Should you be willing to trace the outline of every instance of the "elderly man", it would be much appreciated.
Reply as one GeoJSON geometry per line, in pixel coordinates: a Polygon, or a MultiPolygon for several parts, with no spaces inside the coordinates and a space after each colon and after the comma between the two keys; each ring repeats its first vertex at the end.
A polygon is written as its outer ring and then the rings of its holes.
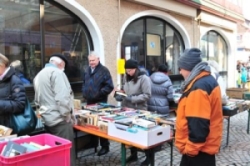
{"type": "Polygon", "coordinates": [[[207,62],[201,62],[201,51],[195,47],[190,49],[186,49],[179,59],[178,64],[180,70],[180,74],[184,77],[184,82],[181,88],[183,93],[179,101],[177,112],[175,141],[175,145],[182,155],[180,166],[216,166],[215,155],[219,150],[221,142],[223,125],[222,105],[220,88],[216,80],[210,73],[210,69],[207,62]]]}
{"type": "Polygon", "coordinates": [[[67,64],[67,59],[63,55],[59,54],[53,54],[50,59],[48,64],[46,64],[44,68],[40,71],[34,79],[35,99],[35,103],[38,108],[39,106],[39,112],[45,125],[45,129],[50,133],[63,138],[70,140],[72,143],[72,147],[70,152],[71,158],[71,166],[75,166],[75,158],[74,141],[74,137],[73,128],[71,120],[71,115],[73,107],[73,93],[67,77],[63,71],[67,64]]]}
{"type": "MultiPolygon", "coordinates": [[[[86,100],[88,105],[90,104],[94,104],[100,102],[107,102],[108,96],[112,91],[114,87],[113,86],[112,78],[108,69],[100,63],[99,57],[97,53],[93,52],[92,51],[88,57],[89,62],[89,66],[87,70],[84,74],[82,90],[83,96],[86,100]]],[[[99,156],[103,155],[109,152],[109,143],[108,139],[100,138],[100,144],[102,148],[101,149],[98,153],[98,157],[99,156]]]]}

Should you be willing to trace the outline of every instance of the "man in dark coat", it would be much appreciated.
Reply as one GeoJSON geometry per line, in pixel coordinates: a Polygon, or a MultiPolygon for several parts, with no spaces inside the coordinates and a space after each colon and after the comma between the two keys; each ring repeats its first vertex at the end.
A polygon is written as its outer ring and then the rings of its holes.
{"type": "MultiPolygon", "coordinates": [[[[82,90],[83,94],[83,96],[86,100],[87,101],[87,105],[94,104],[100,102],[107,102],[108,96],[112,91],[114,87],[110,73],[108,69],[100,63],[99,57],[95,52],[91,52],[89,56],[88,57],[89,62],[89,66],[87,70],[84,74],[82,90]]],[[[101,149],[98,153],[98,157],[99,156],[103,155],[109,152],[109,143],[108,139],[100,138],[100,144],[102,148],[101,149]]]]}

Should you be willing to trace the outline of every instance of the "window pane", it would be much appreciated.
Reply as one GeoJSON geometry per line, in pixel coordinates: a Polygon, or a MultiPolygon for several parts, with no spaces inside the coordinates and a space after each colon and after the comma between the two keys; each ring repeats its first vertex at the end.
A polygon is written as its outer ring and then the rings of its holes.
{"type": "Polygon", "coordinates": [[[68,77],[70,82],[82,81],[82,73],[84,69],[88,66],[88,61],[87,57],[89,53],[91,48],[91,44],[88,32],[83,24],[75,17],[67,13],[61,9],[47,2],[45,5],[45,19],[44,17],[45,22],[44,27],[45,25],[45,58],[46,62],[48,62],[50,55],[54,53],[61,53],[65,55],[68,59],[69,63],[68,67],[65,71],[68,77]]]}
{"type": "Polygon", "coordinates": [[[179,74],[178,66],[177,63],[178,59],[180,56],[180,54],[183,50],[183,46],[180,35],[175,31],[174,30],[170,25],[166,24],[166,28],[165,43],[166,53],[165,51],[166,61],[167,65],[168,63],[169,69],[169,74],[179,74]]]}
{"type": "Polygon", "coordinates": [[[148,69],[150,74],[151,74],[156,71],[157,71],[159,65],[163,64],[164,63],[163,50],[163,41],[164,32],[163,30],[164,26],[164,22],[161,20],[150,18],[148,19],[146,19],[146,36],[147,46],[146,44],[147,55],[146,59],[147,69],[148,69]]]}
{"type": "Polygon", "coordinates": [[[23,67],[22,71],[24,75],[29,81],[32,81],[34,77],[39,70],[41,66],[39,64],[40,60],[40,56],[37,56],[40,51],[40,34],[39,11],[39,0],[35,0],[15,1],[17,2],[6,0],[1,0],[0,3],[1,12],[0,13],[0,52],[8,57],[11,62],[15,60],[19,60],[23,63],[23,67]]]}
{"type": "Polygon", "coordinates": [[[181,52],[183,51],[184,47],[183,41],[179,33],[170,25],[166,21],[156,18],[150,17],[143,17],[131,23],[126,29],[123,35],[122,42],[122,54],[121,58],[127,59],[131,57],[137,60],[142,64],[144,64],[150,75],[156,70],[160,64],[168,64],[170,68],[170,74],[179,74],[177,63],[178,58],[181,52]]]}
{"type": "Polygon", "coordinates": [[[228,60],[228,56],[227,58],[228,52],[227,53],[228,48],[227,45],[225,41],[221,35],[215,31],[209,31],[207,34],[202,37],[201,42],[201,49],[203,53],[206,56],[203,56],[203,60],[214,60],[219,63],[220,69],[221,73],[222,71],[222,75],[226,81],[227,76],[227,72],[228,66],[227,62],[228,60]]]}
{"type": "MultiPolygon", "coordinates": [[[[144,51],[144,47],[143,30],[144,32],[143,20],[138,20],[133,22],[126,28],[122,40],[122,58],[129,59],[131,58],[139,61],[144,61],[144,55],[145,57],[144,51]]],[[[141,63],[145,63],[143,62],[141,62],[141,63]]]]}

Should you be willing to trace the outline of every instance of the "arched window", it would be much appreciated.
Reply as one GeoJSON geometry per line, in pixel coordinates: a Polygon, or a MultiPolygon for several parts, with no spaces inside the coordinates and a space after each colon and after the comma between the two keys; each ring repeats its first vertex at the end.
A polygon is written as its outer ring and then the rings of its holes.
{"type": "Polygon", "coordinates": [[[69,66],[65,71],[71,83],[81,81],[82,72],[84,67],[88,65],[87,55],[89,54],[89,51],[93,49],[92,40],[86,27],[82,21],[74,14],[65,8],[53,1],[47,0],[22,0],[18,1],[0,0],[0,9],[1,13],[0,18],[0,52],[8,57],[10,61],[19,60],[23,63],[23,70],[24,76],[32,82],[33,79],[38,72],[43,68],[45,63],[47,63],[51,54],[56,53],[64,54],[69,59],[69,66]]]}
{"type": "Polygon", "coordinates": [[[202,37],[201,42],[201,49],[203,53],[203,60],[214,60],[218,63],[221,68],[220,74],[226,79],[228,67],[228,47],[223,37],[217,32],[213,30],[212,30],[210,31],[209,31],[202,37]]]}
{"type": "Polygon", "coordinates": [[[129,25],[125,30],[122,38],[121,47],[121,51],[122,58],[128,59],[131,58],[135,59],[139,62],[141,66],[145,67],[150,74],[157,70],[158,66],[161,64],[169,64],[170,74],[179,74],[177,63],[178,58],[180,54],[184,49],[184,44],[183,40],[178,31],[172,26],[164,20],[153,17],[143,17],[136,20],[129,24],[129,25]]]}

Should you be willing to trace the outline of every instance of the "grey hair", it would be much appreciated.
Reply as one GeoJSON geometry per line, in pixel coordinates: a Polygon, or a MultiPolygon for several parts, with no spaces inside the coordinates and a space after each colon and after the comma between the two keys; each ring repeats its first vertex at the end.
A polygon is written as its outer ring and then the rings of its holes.
{"type": "Polygon", "coordinates": [[[214,60],[210,60],[206,62],[208,63],[208,65],[214,68],[216,71],[217,72],[219,73],[220,69],[220,67],[218,63],[214,60]]]}
{"type": "Polygon", "coordinates": [[[100,58],[99,54],[97,52],[93,51],[91,51],[89,55],[90,56],[94,56],[98,58],[100,58]]]}
{"type": "Polygon", "coordinates": [[[19,72],[23,72],[23,65],[21,61],[20,60],[16,60],[12,62],[11,62],[10,66],[14,67],[16,71],[17,69],[19,72]]]}

